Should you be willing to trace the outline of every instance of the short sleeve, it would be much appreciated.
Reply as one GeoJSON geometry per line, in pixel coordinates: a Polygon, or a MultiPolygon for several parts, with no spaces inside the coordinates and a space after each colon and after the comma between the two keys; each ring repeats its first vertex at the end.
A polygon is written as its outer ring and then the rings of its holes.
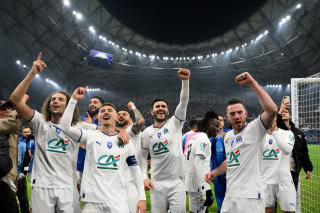
{"type": "Polygon", "coordinates": [[[44,119],[42,114],[35,110],[33,111],[33,115],[31,119],[30,120],[31,127],[33,131],[34,132],[38,131],[39,128],[42,122],[44,122],[44,119]]]}
{"type": "Polygon", "coordinates": [[[201,134],[196,140],[197,140],[196,147],[195,155],[204,155],[202,156],[206,157],[206,153],[208,153],[210,149],[210,143],[209,139],[205,137],[205,136],[201,134]]]}
{"type": "MultiPolygon", "coordinates": [[[[253,134],[257,134],[258,138],[261,138],[266,134],[267,130],[264,125],[261,119],[261,115],[258,115],[260,116],[248,124],[250,126],[249,129],[250,127],[250,132],[253,134]]],[[[263,140],[260,141],[263,142],[263,140]]]]}

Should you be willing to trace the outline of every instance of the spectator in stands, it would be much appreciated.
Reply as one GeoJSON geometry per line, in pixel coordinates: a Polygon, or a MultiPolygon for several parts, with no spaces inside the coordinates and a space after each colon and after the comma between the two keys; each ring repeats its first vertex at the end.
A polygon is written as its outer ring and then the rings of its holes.
{"type": "Polygon", "coordinates": [[[16,185],[15,185],[17,174],[17,134],[21,124],[21,121],[18,116],[17,112],[12,110],[13,106],[11,102],[1,100],[0,103],[0,166],[0,170],[1,174],[0,179],[0,200],[1,212],[11,213],[15,213],[19,212],[19,210],[16,198],[16,185]]]}
{"type": "Polygon", "coordinates": [[[25,126],[26,127],[22,127],[22,134],[18,139],[18,169],[17,174],[18,172],[17,179],[18,182],[17,187],[17,194],[21,213],[28,213],[29,211],[29,203],[28,199],[27,186],[26,177],[27,171],[24,169],[28,167],[28,164],[29,166],[31,156],[30,156],[28,150],[27,152],[27,148],[29,144],[29,137],[31,134],[31,130],[29,127],[25,126]]]}

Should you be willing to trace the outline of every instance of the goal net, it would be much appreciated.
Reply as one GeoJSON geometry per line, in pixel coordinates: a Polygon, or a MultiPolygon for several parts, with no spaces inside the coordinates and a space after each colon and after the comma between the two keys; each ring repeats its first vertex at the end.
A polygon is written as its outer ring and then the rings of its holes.
{"type": "Polygon", "coordinates": [[[320,212],[320,162],[320,72],[318,75],[310,76],[309,78],[297,79],[295,78],[291,79],[291,88],[292,110],[292,120],[298,128],[304,132],[308,145],[309,155],[313,165],[312,179],[307,180],[305,179],[306,175],[303,169],[301,170],[298,190],[297,195],[297,212],[309,213],[320,212]]]}

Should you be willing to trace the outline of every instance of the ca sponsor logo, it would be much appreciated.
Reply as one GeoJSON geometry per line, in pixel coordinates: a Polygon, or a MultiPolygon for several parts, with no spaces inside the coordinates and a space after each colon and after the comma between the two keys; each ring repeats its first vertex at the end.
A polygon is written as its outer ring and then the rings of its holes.
{"type": "Polygon", "coordinates": [[[238,148],[237,150],[230,152],[227,153],[227,159],[228,159],[227,163],[228,167],[230,167],[239,166],[240,164],[240,162],[238,158],[240,155],[240,151],[238,148]]]}
{"type": "Polygon", "coordinates": [[[280,151],[280,149],[275,150],[273,149],[269,150],[271,149],[266,149],[263,153],[263,160],[279,160],[278,155],[280,151]]]}
{"type": "Polygon", "coordinates": [[[105,154],[100,157],[99,156],[97,169],[103,169],[114,170],[118,170],[117,162],[121,160],[120,155],[115,156],[113,155],[109,155],[105,154]]]}
{"type": "Polygon", "coordinates": [[[164,142],[155,143],[152,148],[152,149],[154,153],[154,155],[158,155],[163,154],[169,152],[169,149],[167,148],[168,144],[168,140],[167,140],[164,142]]]}
{"type": "Polygon", "coordinates": [[[67,150],[66,147],[70,145],[70,141],[68,140],[64,141],[63,139],[54,138],[50,140],[49,139],[47,146],[47,151],[52,152],[61,153],[66,154],[67,150]]]}

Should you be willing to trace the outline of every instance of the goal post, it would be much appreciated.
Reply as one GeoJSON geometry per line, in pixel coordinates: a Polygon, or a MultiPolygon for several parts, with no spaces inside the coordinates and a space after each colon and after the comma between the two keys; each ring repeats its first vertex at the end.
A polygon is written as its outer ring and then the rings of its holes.
{"type": "Polygon", "coordinates": [[[304,132],[308,145],[309,155],[313,165],[312,179],[307,180],[305,179],[306,175],[303,169],[301,170],[299,184],[297,195],[297,213],[301,212],[306,213],[320,212],[320,146],[320,74],[312,76],[308,78],[295,78],[291,79],[291,98],[292,120],[299,129],[304,132]]]}

